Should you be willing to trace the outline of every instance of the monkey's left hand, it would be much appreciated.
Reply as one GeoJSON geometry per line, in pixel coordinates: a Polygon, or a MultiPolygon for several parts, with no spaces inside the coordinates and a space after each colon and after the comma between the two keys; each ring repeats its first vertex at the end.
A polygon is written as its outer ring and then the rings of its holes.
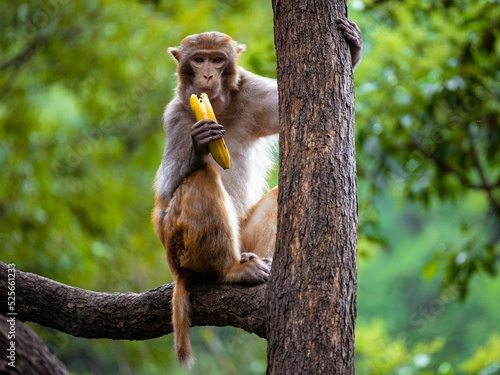
{"type": "Polygon", "coordinates": [[[346,18],[337,19],[337,25],[341,30],[349,46],[352,62],[353,68],[356,67],[361,59],[363,42],[361,32],[358,26],[352,21],[346,18]]]}

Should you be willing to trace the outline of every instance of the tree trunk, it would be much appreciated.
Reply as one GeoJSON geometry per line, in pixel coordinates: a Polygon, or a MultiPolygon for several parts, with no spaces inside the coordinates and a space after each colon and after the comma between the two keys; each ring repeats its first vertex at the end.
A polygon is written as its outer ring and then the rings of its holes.
{"type": "Polygon", "coordinates": [[[351,61],[348,47],[336,24],[336,19],[348,16],[345,1],[307,1],[273,0],[281,123],[278,228],[278,236],[272,274],[267,293],[268,374],[354,374],[354,330],[355,326],[357,203],[354,134],[354,96],[351,61]]]}

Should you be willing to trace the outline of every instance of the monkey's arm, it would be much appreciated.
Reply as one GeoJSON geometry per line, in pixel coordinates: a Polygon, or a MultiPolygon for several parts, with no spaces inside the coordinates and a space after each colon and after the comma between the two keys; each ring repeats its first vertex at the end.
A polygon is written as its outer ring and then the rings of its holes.
{"type": "Polygon", "coordinates": [[[352,62],[353,69],[357,66],[361,59],[362,55],[362,48],[363,44],[362,35],[360,30],[358,26],[352,21],[346,18],[341,18],[337,20],[337,25],[341,30],[349,46],[352,62]]]}
{"type": "Polygon", "coordinates": [[[194,117],[181,106],[177,105],[174,102],[166,108],[164,116],[165,129],[167,134],[167,138],[161,164],[156,177],[155,187],[157,195],[165,202],[169,202],[175,190],[181,185],[182,181],[196,170],[206,164],[206,158],[208,154],[208,143],[214,140],[222,138],[224,134],[224,130],[222,126],[210,120],[204,120],[192,123],[194,117]]]}
{"type": "Polygon", "coordinates": [[[167,138],[167,143],[164,152],[162,162],[158,170],[155,181],[155,189],[157,197],[166,203],[168,203],[172,197],[174,192],[181,184],[183,180],[199,167],[196,162],[193,151],[184,147],[172,153],[172,149],[169,145],[169,141],[167,138]],[[173,160],[172,154],[176,154],[183,158],[178,160],[173,160]]]}

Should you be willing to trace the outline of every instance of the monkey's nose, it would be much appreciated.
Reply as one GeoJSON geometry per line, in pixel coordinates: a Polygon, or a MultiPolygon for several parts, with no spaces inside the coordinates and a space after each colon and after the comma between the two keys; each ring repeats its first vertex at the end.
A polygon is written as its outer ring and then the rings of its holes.
{"type": "Polygon", "coordinates": [[[204,78],[208,81],[206,82],[210,81],[213,77],[213,75],[204,75],[204,78]]]}

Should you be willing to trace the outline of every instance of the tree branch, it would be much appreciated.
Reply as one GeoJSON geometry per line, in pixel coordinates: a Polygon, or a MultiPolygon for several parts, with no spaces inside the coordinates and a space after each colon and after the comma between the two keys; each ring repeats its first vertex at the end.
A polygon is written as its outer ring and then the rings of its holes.
{"type": "Polygon", "coordinates": [[[488,181],[483,167],[481,164],[477,149],[474,142],[474,136],[472,133],[470,138],[471,144],[471,152],[473,159],[473,166],[477,169],[481,182],[479,183],[475,183],[467,176],[465,172],[453,167],[443,159],[439,157],[436,153],[426,149],[416,137],[411,137],[412,144],[427,158],[432,160],[441,172],[454,174],[465,187],[476,190],[483,190],[486,194],[491,205],[495,212],[500,213],[500,202],[494,197],[494,192],[500,185],[488,181]]]}
{"type": "Polygon", "coordinates": [[[473,163],[477,170],[483,186],[489,200],[495,211],[500,215],[500,202],[496,200],[494,194],[495,186],[489,182],[486,173],[485,169],[482,164],[477,145],[475,141],[475,135],[471,128],[470,124],[468,128],[470,137],[469,137],[473,159],[473,163]]]}
{"type": "MultiPolygon", "coordinates": [[[[90,291],[66,285],[35,274],[16,270],[15,277],[16,319],[34,322],[69,334],[77,337],[140,340],[156,338],[172,332],[171,319],[171,302],[173,283],[161,286],[143,293],[106,293],[90,291]]],[[[265,304],[266,284],[252,287],[237,285],[218,284],[214,279],[201,278],[194,283],[191,294],[192,306],[191,326],[233,326],[255,334],[265,338],[264,302],[265,304]]],[[[1,301],[7,301],[8,283],[8,266],[0,261],[0,295],[5,296],[1,301]]],[[[9,313],[7,303],[1,303],[0,313],[5,314],[9,313]]]]}
{"type": "Polygon", "coordinates": [[[4,349],[2,354],[3,358],[0,361],[0,374],[10,375],[27,374],[62,375],[68,375],[70,374],[64,365],[45,345],[32,330],[20,321],[6,316],[0,315],[0,348],[4,349]],[[11,337],[12,333],[16,337],[11,337]]]}
{"type": "Polygon", "coordinates": [[[17,68],[27,61],[33,56],[37,49],[47,41],[47,37],[48,33],[44,31],[39,32],[35,38],[19,53],[15,56],[8,60],[0,63],[0,70],[5,70],[11,67],[17,68]]]}

